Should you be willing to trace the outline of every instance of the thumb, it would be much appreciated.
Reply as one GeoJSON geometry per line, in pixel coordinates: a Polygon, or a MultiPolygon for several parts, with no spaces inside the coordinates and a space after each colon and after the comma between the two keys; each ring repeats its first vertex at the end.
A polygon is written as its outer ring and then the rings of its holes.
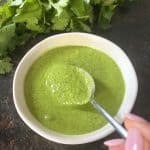
{"type": "Polygon", "coordinates": [[[128,131],[128,135],[125,145],[125,150],[144,150],[144,140],[141,134],[138,129],[134,128],[130,128],[128,131]]]}
{"type": "Polygon", "coordinates": [[[143,137],[149,141],[150,143],[150,123],[147,121],[143,119],[142,118],[132,114],[128,114],[125,118],[125,127],[129,130],[131,128],[135,128],[139,130],[143,137]]]}

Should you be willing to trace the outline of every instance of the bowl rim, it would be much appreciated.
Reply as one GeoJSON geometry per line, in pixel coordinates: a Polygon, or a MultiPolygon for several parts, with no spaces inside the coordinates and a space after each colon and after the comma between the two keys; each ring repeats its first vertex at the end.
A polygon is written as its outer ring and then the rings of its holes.
{"type": "MultiPolygon", "coordinates": [[[[132,107],[133,107],[136,100],[138,89],[138,82],[136,73],[134,68],[130,60],[123,50],[121,48],[111,41],[100,36],[94,35],[96,34],[77,32],[72,32],[70,33],[63,33],[50,36],[41,41],[31,48],[23,57],[19,63],[15,72],[13,80],[13,100],[17,111],[22,120],[26,123],[28,127],[41,136],[47,139],[58,143],[67,144],[80,144],[92,142],[105,137],[106,136],[110,134],[114,131],[113,127],[109,124],[106,125],[100,129],[91,132],[86,134],[78,135],[64,135],[51,131],[50,131],[47,129],[34,120],[34,122],[36,122],[36,124],[27,117],[23,110],[21,110],[19,105],[18,103],[16,87],[17,86],[18,74],[23,63],[26,63],[26,58],[30,56],[28,55],[32,55],[32,57],[34,57],[32,53],[32,52],[36,50],[37,47],[41,47],[39,46],[45,43],[44,42],[48,41],[54,38],[58,38],[66,36],[75,36],[73,37],[80,36],[87,36],[87,37],[96,39],[104,41],[107,43],[109,43],[114,46],[119,49],[123,57],[126,57],[126,59],[128,62],[131,68],[132,73],[134,80],[134,95],[132,101],[128,106],[126,110],[127,113],[131,111],[132,107]]],[[[115,119],[122,123],[125,115],[121,115],[121,117],[118,117],[118,115],[120,108],[119,109],[117,115],[116,114],[115,119]]],[[[119,69],[121,70],[120,66],[119,69]]],[[[115,62],[117,61],[115,60],[114,60],[115,62]]]]}

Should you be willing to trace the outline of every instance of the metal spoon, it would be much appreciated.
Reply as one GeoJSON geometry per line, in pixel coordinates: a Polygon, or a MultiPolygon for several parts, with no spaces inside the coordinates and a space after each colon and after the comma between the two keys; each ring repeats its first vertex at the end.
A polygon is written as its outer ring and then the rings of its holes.
{"type": "Polygon", "coordinates": [[[126,129],[122,126],[109,114],[108,115],[108,111],[107,113],[106,110],[102,107],[101,107],[94,99],[90,101],[91,103],[94,107],[95,108],[97,109],[100,114],[102,114],[105,119],[111,124],[120,135],[121,137],[126,138],[127,138],[127,133],[126,129]]]}
{"type": "Polygon", "coordinates": [[[94,80],[90,74],[83,69],[81,70],[84,71],[88,78],[91,78],[92,82],[93,80],[92,84],[91,99],[89,100],[92,105],[93,105],[95,109],[97,109],[98,112],[103,115],[103,116],[115,129],[120,135],[121,137],[126,138],[127,138],[127,133],[126,129],[115,120],[102,106],[98,104],[94,98],[95,88],[95,84],[94,80]]]}
{"type": "MultiPolygon", "coordinates": [[[[82,101],[73,101],[78,105],[82,105],[87,103],[90,102],[99,113],[102,114],[105,118],[116,130],[123,138],[127,138],[127,131],[111,116],[97,103],[94,97],[95,89],[95,84],[94,80],[90,74],[86,71],[83,69],[79,67],[73,66],[70,65],[71,66],[71,70],[77,71],[77,73],[80,73],[85,80],[87,84],[88,88],[88,93],[89,91],[88,97],[84,102],[80,103],[82,101]]],[[[64,70],[60,68],[63,67],[65,66],[61,65],[56,67],[58,67],[58,69],[61,69],[62,72],[64,70]]],[[[69,69],[69,65],[66,67],[69,69]]],[[[68,102],[67,100],[67,104],[69,104],[69,100],[68,102]]],[[[72,106],[74,103],[70,103],[72,106]]],[[[63,82],[65,82],[64,80],[63,82]]],[[[65,103],[66,105],[66,102],[65,103]]]]}

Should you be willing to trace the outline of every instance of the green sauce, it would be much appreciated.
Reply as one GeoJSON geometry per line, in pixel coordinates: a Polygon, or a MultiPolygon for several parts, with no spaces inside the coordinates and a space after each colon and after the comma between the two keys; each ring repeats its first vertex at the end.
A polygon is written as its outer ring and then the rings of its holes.
{"type": "Polygon", "coordinates": [[[74,105],[80,105],[85,104],[90,101],[92,95],[93,87],[93,79],[89,76],[87,72],[86,72],[82,69],[81,68],[70,65],[63,65],[57,64],[52,67],[51,66],[48,70],[46,74],[46,79],[45,81],[47,88],[52,96],[54,101],[58,101],[59,104],[74,105]]]}
{"type": "Polygon", "coordinates": [[[98,129],[102,127],[107,123],[103,117],[96,111],[90,103],[82,105],[65,105],[62,103],[70,102],[68,98],[66,101],[66,97],[69,93],[72,99],[71,102],[73,104],[75,99],[71,96],[75,94],[77,98],[81,96],[81,104],[83,104],[88,96],[88,90],[85,85],[85,80],[81,80],[84,82],[79,85],[79,80],[82,79],[82,74],[73,75],[73,81],[67,83],[72,89],[67,89],[63,82],[55,89],[55,94],[52,92],[53,88],[52,79],[56,83],[62,79],[65,79],[65,70],[67,75],[74,73],[65,67],[64,68],[64,73],[60,65],[55,64],[70,65],[82,68],[90,74],[94,78],[95,84],[95,98],[111,115],[115,115],[118,111],[123,99],[125,91],[125,87],[123,78],[121,73],[118,67],[114,61],[108,56],[102,52],[88,47],[80,46],[66,46],[64,47],[58,47],[51,50],[47,52],[36,60],[31,67],[28,72],[26,76],[25,83],[25,95],[27,104],[31,112],[39,122],[49,129],[60,133],[67,134],[77,135],[91,132],[98,129]],[[63,100],[63,92],[56,90],[59,87],[59,90],[65,90],[65,97],[63,100]],[[73,84],[80,89],[75,90],[73,84]],[[61,74],[58,72],[61,71],[61,74]],[[62,89],[62,85],[64,86],[62,89]]]}

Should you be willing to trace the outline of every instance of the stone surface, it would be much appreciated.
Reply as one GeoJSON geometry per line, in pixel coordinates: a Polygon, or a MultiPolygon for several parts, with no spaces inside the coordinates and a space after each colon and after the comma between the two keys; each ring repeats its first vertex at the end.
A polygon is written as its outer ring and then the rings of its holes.
{"type": "MultiPolygon", "coordinates": [[[[106,31],[100,31],[96,25],[92,32],[98,35],[102,36],[111,40],[120,46],[126,53],[132,61],[138,76],[139,84],[139,90],[136,102],[132,112],[141,116],[149,120],[150,118],[150,108],[149,110],[150,102],[150,85],[149,87],[150,79],[150,1],[146,0],[138,0],[131,5],[128,10],[120,11],[114,16],[112,24],[112,28],[106,31]]],[[[113,138],[117,138],[119,137],[116,132],[102,140],[95,142],[87,144],[71,146],[69,145],[64,145],[51,142],[41,137],[29,129],[23,122],[18,115],[15,108],[13,103],[12,92],[12,82],[15,69],[18,63],[25,53],[35,44],[49,35],[41,35],[26,45],[17,49],[17,55],[13,56],[14,65],[14,69],[11,73],[6,76],[0,76],[0,150],[106,150],[107,148],[103,145],[103,141],[113,138]]]]}

